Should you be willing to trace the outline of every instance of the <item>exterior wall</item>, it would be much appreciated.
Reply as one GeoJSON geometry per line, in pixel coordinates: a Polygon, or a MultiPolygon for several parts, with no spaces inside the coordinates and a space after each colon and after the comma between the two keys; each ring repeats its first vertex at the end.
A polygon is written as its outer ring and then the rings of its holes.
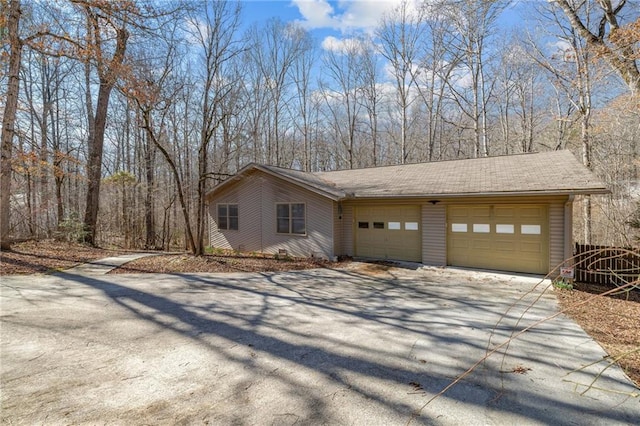
{"type": "MultiPolygon", "coordinates": [[[[573,202],[574,198],[571,195],[567,200],[564,206],[564,259],[567,260],[572,258],[574,254],[573,229],[573,202]]],[[[573,266],[573,260],[569,260],[571,261],[566,262],[565,266],[573,266]]]]}
{"type": "Polygon", "coordinates": [[[341,235],[341,244],[340,251],[336,253],[339,255],[354,256],[354,241],[355,211],[353,203],[349,202],[342,202],[342,220],[340,225],[341,235]]]}
{"type": "Polygon", "coordinates": [[[425,265],[438,266],[445,266],[447,263],[446,247],[447,235],[446,210],[446,206],[441,204],[436,204],[426,203],[422,205],[422,261],[425,265]]]}
{"type": "Polygon", "coordinates": [[[261,252],[262,243],[261,218],[261,180],[259,176],[251,175],[239,182],[227,191],[218,195],[208,201],[209,225],[209,239],[211,247],[236,250],[244,252],[256,251],[261,252]],[[218,230],[217,223],[217,205],[221,203],[238,204],[239,208],[238,214],[239,230],[218,230]]]}
{"type": "Polygon", "coordinates": [[[277,253],[279,249],[285,249],[291,255],[304,257],[311,256],[322,256],[330,259],[337,255],[354,256],[354,232],[355,210],[357,206],[402,204],[420,205],[422,222],[422,263],[441,267],[447,264],[447,206],[459,204],[544,204],[548,206],[549,216],[549,270],[571,256],[572,249],[571,228],[572,199],[567,196],[525,197],[463,197],[439,199],[435,204],[429,199],[411,199],[345,200],[338,203],[285,181],[260,172],[254,172],[209,201],[210,246],[243,251],[253,251],[269,253],[277,253]],[[276,202],[303,202],[306,206],[306,218],[307,236],[276,234],[276,202]],[[239,207],[239,231],[218,231],[216,221],[217,203],[237,203],[239,207]]]}
{"type": "Polygon", "coordinates": [[[564,259],[565,249],[565,241],[564,204],[551,204],[549,207],[549,232],[550,236],[549,241],[549,270],[552,271],[562,263],[564,259]]]}
{"type": "Polygon", "coordinates": [[[281,249],[287,250],[288,255],[303,257],[313,256],[329,258],[334,257],[334,208],[335,202],[312,192],[260,172],[255,172],[243,179],[223,193],[217,194],[209,200],[210,232],[211,246],[248,252],[252,251],[276,254],[281,249]],[[276,206],[278,202],[305,203],[306,225],[306,235],[286,235],[276,233],[276,206]],[[218,203],[237,203],[239,211],[239,231],[217,230],[217,207],[218,203]]]}

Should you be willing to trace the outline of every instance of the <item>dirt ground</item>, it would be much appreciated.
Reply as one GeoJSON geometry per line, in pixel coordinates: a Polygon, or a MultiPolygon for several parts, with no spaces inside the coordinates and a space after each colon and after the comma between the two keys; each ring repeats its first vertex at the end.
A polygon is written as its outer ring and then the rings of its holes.
{"type": "MultiPolygon", "coordinates": [[[[640,290],[611,297],[593,297],[609,289],[604,287],[577,283],[574,290],[555,290],[558,300],[563,309],[568,309],[567,313],[608,352],[612,359],[616,360],[631,379],[640,386],[640,302],[640,290]],[[590,301],[576,308],[570,308],[587,300],[590,301]]],[[[270,272],[328,267],[345,267],[349,262],[342,262],[337,265],[333,263],[328,264],[320,260],[298,259],[276,259],[267,256],[211,255],[196,257],[186,254],[172,254],[144,258],[129,263],[111,272],[119,274],[138,273],[261,272],[270,272]]],[[[31,241],[14,245],[11,252],[0,252],[0,275],[46,273],[67,269],[83,262],[120,254],[125,252],[90,247],[83,245],[47,240],[36,242],[31,241]]],[[[373,264],[363,268],[362,272],[373,275],[384,273],[390,266],[382,264],[373,264]]]]}

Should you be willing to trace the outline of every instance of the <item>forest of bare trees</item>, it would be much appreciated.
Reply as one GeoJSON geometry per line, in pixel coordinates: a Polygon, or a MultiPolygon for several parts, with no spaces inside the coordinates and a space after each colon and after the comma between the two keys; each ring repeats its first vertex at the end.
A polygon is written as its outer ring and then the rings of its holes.
{"type": "Polygon", "coordinates": [[[314,171],[569,149],[609,185],[611,195],[579,198],[576,208],[576,240],[586,243],[629,246],[636,244],[640,188],[640,3],[636,0],[559,0],[519,3],[522,22],[518,27],[505,27],[502,17],[513,8],[511,1],[461,0],[396,1],[373,30],[317,40],[303,25],[274,16],[247,23],[243,2],[122,0],[2,0],[1,90],[2,138],[1,224],[3,250],[18,239],[55,237],[130,248],[184,248],[200,255],[205,249],[207,221],[205,195],[211,187],[251,162],[314,171]]]}

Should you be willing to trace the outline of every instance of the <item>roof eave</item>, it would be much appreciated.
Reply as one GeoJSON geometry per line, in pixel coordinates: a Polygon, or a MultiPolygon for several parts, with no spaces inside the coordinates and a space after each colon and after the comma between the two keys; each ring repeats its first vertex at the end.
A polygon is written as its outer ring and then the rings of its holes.
{"type": "Polygon", "coordinates": [[[460,197],[471,198],[487,197],[540,196],[557,196],[580,195],[603,195],[612,193],[607,188],[599,188],[597,189],[587,189],[555,190],[525,191],[481,192],[455,193],[434,193],[412,194],[377,194],[365,195],[349,194],[343,198],[344,200],[355,199],[380,199],[403,198],[456,198],[460,197]]]}

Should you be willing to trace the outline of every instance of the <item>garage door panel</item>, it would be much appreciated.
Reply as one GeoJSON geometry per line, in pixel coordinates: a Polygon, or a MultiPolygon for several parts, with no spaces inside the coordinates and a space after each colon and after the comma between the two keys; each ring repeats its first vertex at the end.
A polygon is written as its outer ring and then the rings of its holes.
{"type": "Polygon", "coordinates": [[[451,246],[456,249],[468,249],[470,246],[470,241],[466,239],[452,239],[451,242],[451,246]]]}
{"type": "Polygon", "coordinates": [[[521,242],[520,247],[520,251],[527,253],[536,253],[541,254],[543,251],[540,243],[534,242],[521,242]]]}
{"type": "Polygon", "coordinates": [[[471,245],[472,247],[471,248],[475,250],[487,250],[491,248],[491,242],[488,240],[473,240],[471,245]]]}
{"type": "Polygon", "coordinates": [[[447,245],[447,258],[450,265],[535,273],[548,273],[548,208],[543,205],[482,205],[480,206],[449,206],[448,212],[447,245]],[[468,229],[469,232],[453,232],[456,228],[460,230],[468,229]]]}
{"type": "Polygon", "coordinates": [[[493,249],[497,251],[510,252],[516,250],[516,243],[513,241],[498,240],[494,245],[493,249]]]}
{"type": "Polygon", "coordinates": [[[510,207],[495,207],[494,210],[496,219],[497,218],[506,217],[511,218],[515,216],[515,209],[510,207]]]}
{"type": "Polygon", "coordinates": [[[531,218],[542,219],[543,215],[543,209],[540,207],[531,207],[527,208],[522,208],[520,211],[520,217],[523,218],[531,218]]]}
{"type": "Polygon", "coordinates": [[[475,207],[471,209],[470,214],[474,217],[480,218],[485,217],[487,218],[490,217],[490,208],[488,207],[475,207]]]}
{"type": "Polygon", "coordinates": [[[377,206],[372,206],[361,206],[356,209],[356,224],[354,228],[355,240],[355,256],[369,257],[373,258],[415,261],[422,261],[421,212],[419,205],[377,206]],[[360,228],[360,222],[368,222],[368,228],[364,229],[360,228]]]}

